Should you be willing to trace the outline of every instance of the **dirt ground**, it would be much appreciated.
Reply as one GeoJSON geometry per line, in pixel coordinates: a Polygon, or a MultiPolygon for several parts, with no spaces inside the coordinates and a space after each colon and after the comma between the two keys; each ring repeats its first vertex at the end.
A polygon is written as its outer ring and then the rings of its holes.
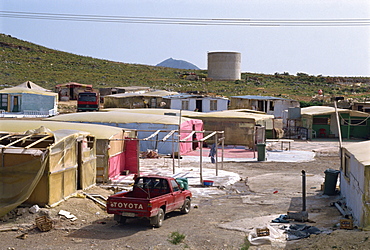
{"type": "MultiPolygon", "coordinates": [[[[67,200],[52,208],[43,208],[36,214],[29,213],[27,209],[18,208],[6,221],[0,222],[1,249],[211,249],[248,249],[248,244],[245,240],[252,229],[267,222],[271,223],[270,218],[292,211],[300,211],[302,207],[302,192],[301,171],[305,169],[307,178],[307,209],[310,221],[304,223],[321,229],[323,233],[298,240],[286,241],[281,244],[269,244],[257,246],[250,245],[250,249],[370,249],[369,232],[357,229],[351,230],[339,229],[338,224],[342,217],[338,210],[330,204],[340,197],[323,195],[321,188],[324,178],[324,171],[329,168],[339,169],[339,158],[335,152],[327,152],[326,144],[320,144],[320,149],[326,153],[319,152],[313,161],[296,163],[268,162],[224,163],[223,169],[240,174],[240,181],[230,186],[219,188],[211,186],[209,195],[198,195],[193,198],[191,212],[185,216],[175,211],[166,215],[162,228],[152,228],[147,219],[135,219],[129,220],[123,225],[117,224],[113,219],[113,215],[109,215],[98,203],[80,194],[67,200]],[[35,227],[35,218],[47,214],[53,221],[53,227],[50,231],[42,232],[35,227]],[[186,237],[180,244],[176,245],[170,242],[170,235],[175,232],[186,237]],[[73,221],[57,214],[63,209],[78,217],[73,221]]],[[[97,186],[85,191],[90,194],[100,194],[106,197],[113,193],[112,189],[97,186]]],[[[155,159],[144,159],[140,163],[149,165],[154,163],[155,159]]],[[[302,142],[302,148],[312,150],[313,143],[308,147],[302,142]]],[[[199,167],[199,162],[188,163],[194,167],[199,167]]],[[[300,222],[289,222],[278,226],[287,225],[300,222]]],[[[213,167],[211,163],[204,167],[213,167]]]]}

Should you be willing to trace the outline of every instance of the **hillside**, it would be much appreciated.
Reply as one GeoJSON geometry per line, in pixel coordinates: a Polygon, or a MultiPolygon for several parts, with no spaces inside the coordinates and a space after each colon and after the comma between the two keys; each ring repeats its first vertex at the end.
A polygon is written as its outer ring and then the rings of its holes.
{"type": "Polygon", "coordinates": [[[309,102],[319,89],[323,90],[325,96],[338,95],[343,95],[354,98],[361,98],[370,97],[370,92],[369,88],[370,78],[358,77],[335,77],[311,76],[304,73],[299,73],[295,76],[285,72],[272,75],[249,73],[242,73],[242,80],[234,81],[212,81],[207,78],[207,70],[193,70],[201,80],[195,81],[186,80],[180,77],[186,70],[117,62],[92,58],[50,49],[41,46],[17,39],[8,35],[0,34],[0,71],[1,75],[0,88],[15,86],[29,80],[45,88],[53,89],[56,84],[71,82],[78,82],[84,84],[92,84],[94,88],[124,86],[149,86],[153,88],[184,92],[193,91],[206,92],[224,96],[241,95],[260,95],[279,96],[309,102]]]}

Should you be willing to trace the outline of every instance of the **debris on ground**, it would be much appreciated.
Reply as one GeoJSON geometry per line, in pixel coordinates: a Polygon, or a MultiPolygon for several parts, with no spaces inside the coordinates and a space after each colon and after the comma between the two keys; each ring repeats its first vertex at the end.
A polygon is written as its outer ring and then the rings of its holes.
{"type": "Polygon", "coordinates": [[[70,221],[73,221],[77,220],[77,217],[69,212],[64,210],[60,210],[58,214],[59,215],[61,215],[68,219],[70,219],[70,221]]]}
{"type": "Polygon", "coordinates": [[[288,241],[293,240],[301,239],[309,237],[311,234],[315,234],[316,235],[321,233],[321,230],[316,227],[307,225],[305,224],[292,224],[288,227],[284,226],[285,232],[287,235],[287,239],[288,241]]]}

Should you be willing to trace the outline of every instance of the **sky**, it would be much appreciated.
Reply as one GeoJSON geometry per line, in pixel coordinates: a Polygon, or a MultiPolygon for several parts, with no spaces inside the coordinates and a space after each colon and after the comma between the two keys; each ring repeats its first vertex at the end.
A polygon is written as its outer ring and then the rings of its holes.
{"type": "Polygon", "coordinates": [[[0,0],[0,32],[27,41],[50,48],[75,54],[125,63],[155,65],[169,58],[188,61],[203,69],[207,69],[207,53],[217,51],[241,52],[241,71],[246,72],[270,74],[287,72],[293,75],[299,72],[311,75],[336,76],[370,76],[370,0],[212,0],[58,0],[49,1],[41,0],[0,0]],[[144,18],[152,17],[159,18],[174,18],[207,19],[206,25],[196,25],[172,23],[149,23],[107,22],[112,16],[144,18]],[[366,24],[360,25],[356,21],[349,26],[340,25],[286,26],[276,22],[276,20],[293,21],[293,25],[302,20],[330,20],[348,20],[359,19],[366,24]],[[249,25],[217,25],[216,19],[242,19],[274,21],[273,26],[249,25]],[[64,18],[64,20],[36,19],[38,13],[61,14],[77,14],[77,18],[64,18]],[[82,15],[105,16],[104,22],[81,20],[82,15]],[[14,12],[22,12],[33,13],[32,18],[16,18],[14,12]]]}

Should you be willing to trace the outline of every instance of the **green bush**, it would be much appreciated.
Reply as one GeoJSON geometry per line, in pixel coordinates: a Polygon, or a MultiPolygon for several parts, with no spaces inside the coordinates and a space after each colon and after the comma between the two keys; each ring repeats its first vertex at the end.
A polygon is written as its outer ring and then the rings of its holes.
{"type": "Polygon", "coordinates": [[[176,245],[177,245],[183,242],[186,236],[185,235],[180,233],[176,231],[177,232],[172,232],[170,236],[169,235],[169,239],[168,241],[173,244],[176,245]]]}

